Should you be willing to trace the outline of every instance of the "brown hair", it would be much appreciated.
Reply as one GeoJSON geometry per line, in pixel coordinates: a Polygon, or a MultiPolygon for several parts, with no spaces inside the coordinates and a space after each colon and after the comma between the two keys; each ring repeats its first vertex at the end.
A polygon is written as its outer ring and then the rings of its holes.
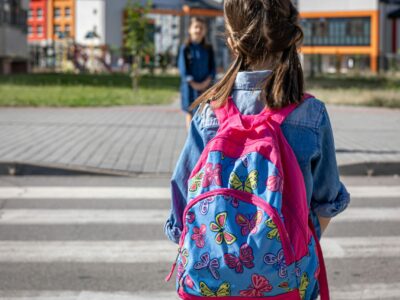
{"type": "Polygon", "coordinates": [[[303,97],[304,89],[304,80],[303,73],[297,50],[303,40],[303,32],[298,23],[299,13],[290,0],[224,0],[224,13],[226,29],[226,36],[229,40],[228,46],[235,55],[235,59],[222,79],[204,93],[192,104],[191,109],[200,104],[205,104],[208,100],[215,101],[215,106],[219,107],[224,105],[232,90],[238,72],[266,62],[273,62],[272,74],[268,76],[263,84],[266,97],[266,105],[271,108],[280,108],[293,103],[299,103],[303,97]]]}
{"type": "MultiPolygon", "coordinates": [[[[193,25],[193,23],[197,22],[203,24],[203,26],[207,27],[207,22],[205,18],[197,16],[195,16],[190,18],[190,22],[189,27],[193,25]]],[[[204,47],[207,48],[211,46],[207,43],[207,41],[206,37],[204,37],[200,44],[204,47]]],[[[190,36],[189,35],[185,41],[185,45],[189,47],[192,42],[190,38],[190,36]]]]}

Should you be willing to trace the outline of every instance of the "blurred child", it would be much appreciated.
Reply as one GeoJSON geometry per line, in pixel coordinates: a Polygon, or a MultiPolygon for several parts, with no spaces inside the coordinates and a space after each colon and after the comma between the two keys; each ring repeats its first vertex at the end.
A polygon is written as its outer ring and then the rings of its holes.
{"type": "Polygon", "coordinates": [[[303,32],[299,25],[298,12],[290,0],[224,0],[224,14],[228,44],[236,59],[221,80],[205,92],[192,105],[200,105],[193,118],[188,137],[172,177],[172,205],[171,214],[165,225],[165,232],[169,239],[181,245],[178,260],[178,291],[183,299],[195,299],[199,296],[221,296],[237,299],[241,296],[274,299],[316,299],[318,294],[317,280],[321,280],[321,299],[329,299],[325,270],[318,241],[332,217],[342,212],[349,204],[350,196],[339,178],[332,129],[325,105],[313,96],[305,94],[302,68],[297,51],[303,40],[303,32]],[[262,205],[271,207],[271,218],[264,221],[262,205]],[[272,221],[274,212],[284,219],[279,227],[272,221]],[[259,203],[257,210],[247,204],[253,201],[259,203]],[[251,207],[250,213],[236,213],[251,207]],[[259,241],[255,243],[258,232],[262,232],[259,241]],[[264,149],[261,143],[269,143],[264,149]]]}
{"type": "Polygon", "coordinates": [[[216,74],[214,57],[214,53],[211,45],[206,42],[206,38],[207,28],[205,19],[198,17],[192,17],[190,21],[190,25],[188,30],[189,36],[185,44],[181,46],[178,57],[178,65],[181,77],[181,106],[183,111],[186,112],[186,125],[188,129],[194,113],[189,108],[190,106],[201,94],[203,92],[209,88],[216,74]]]}

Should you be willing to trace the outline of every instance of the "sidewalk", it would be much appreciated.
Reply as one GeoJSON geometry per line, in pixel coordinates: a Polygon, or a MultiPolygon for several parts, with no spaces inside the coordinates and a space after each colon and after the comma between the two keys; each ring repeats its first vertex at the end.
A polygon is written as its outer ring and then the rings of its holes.
{"type": "MultiPolygon", "coordinates": [[[[151,173],[166,174],[172,172],[186,137],[186,131],[184,127],[184,116],[175,104],[171,106],[145,107],[80,108],[0,108],[0,164],[4,166],[16,163],[58,168],[104,173],[135,174],[151,173]]],[[[338,163],[343,171],[359,168],[363,173],[370,164],[390,166],[397,169],[400,164],[400,110],[394,110],[374,108],[328,106],[336,142],[338,163]]]]}

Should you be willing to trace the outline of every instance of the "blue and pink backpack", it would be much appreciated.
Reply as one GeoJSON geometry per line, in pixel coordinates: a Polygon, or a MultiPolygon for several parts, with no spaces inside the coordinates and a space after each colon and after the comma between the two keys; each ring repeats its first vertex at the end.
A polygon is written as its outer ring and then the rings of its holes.
{"type": "MultiPolygon", "coordinates": [[[[207,144],[190,176],[188,183],[188,200],[183,217],[184,223],[176,262],[166,280],[170,279],[177,265],[177,290],[181,299],[190,300],[198,300],[213,297],[224,299],[253,299],[290,300],[311,299],[318,280],[322,300],[329,300],[329,294],[326,273],[321,249],[309,216],[304,180],[296,158],[279,127],[285,119],[298,106],[294,104],[279,110],[273,110],[266,108],[258,115],[241,115],[230,97],[225,106],[214,110],[220,125],[216,136],[207,144]]],[[[304,100],[312,96],[306,95],[304,100]]]]}

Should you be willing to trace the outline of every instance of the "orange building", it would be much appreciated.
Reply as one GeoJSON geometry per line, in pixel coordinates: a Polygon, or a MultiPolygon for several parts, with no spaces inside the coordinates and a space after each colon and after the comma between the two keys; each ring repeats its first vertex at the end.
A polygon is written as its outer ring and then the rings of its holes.
{"type": "Polygon", "coordinates": [[[75,0],[48,0],[48,35],[50,39],[55,40],[66,37],[74,39],[75,35],[75,12],[76,14],[75,0]]]}

